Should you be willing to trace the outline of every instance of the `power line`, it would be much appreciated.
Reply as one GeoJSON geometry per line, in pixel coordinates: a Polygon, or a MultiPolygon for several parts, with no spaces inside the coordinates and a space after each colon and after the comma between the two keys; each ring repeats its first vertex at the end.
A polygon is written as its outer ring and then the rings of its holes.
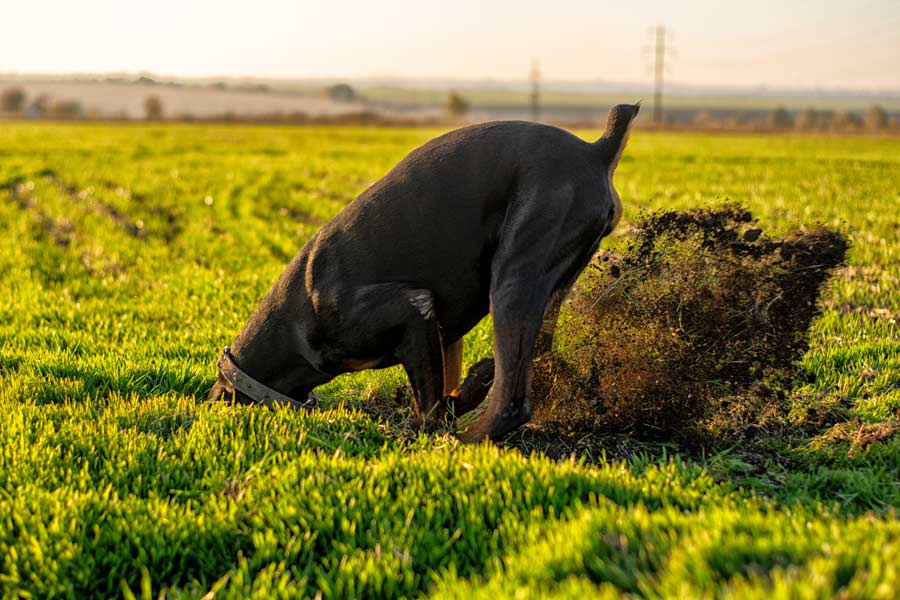
{"type": "Polygon", "coordinates": [[[531,117],[532,121],[540,121],[540,71],[537,59],[533,59],[530,73],[531,87],[530,101],[531,109],[531,117]]]}
{"type": "Polygon", "coordinates": [[[661,24],[656,26],[655,35],[655,47],[654,86],[654,100],[653,121],[656,123],[661,123],[663,114],[663,86],[666,34],[665,26],[661,24]]]}

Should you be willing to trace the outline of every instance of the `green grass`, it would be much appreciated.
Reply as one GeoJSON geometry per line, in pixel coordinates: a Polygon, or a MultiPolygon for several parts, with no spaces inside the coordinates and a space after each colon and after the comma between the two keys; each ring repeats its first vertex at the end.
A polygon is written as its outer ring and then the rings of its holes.
{"type": "MultiPolygon", "coordinates": [[[[464,446],[448,435],[411,435],[357,410],[361,400],[388,397],[405,379],[398,369],[342,377],[324,389],[326,410],[313,415],[199,403],[213,379],[216,355],[233,337],[281,269],[319,225],[416,145],[439,132],[414,129],[4,124],[0,131],[0,592],[3,597],[156,597],[164,589],[170,597],[285,597],[470,596],[827,597],[894,597],[900,586],[900,438],[886,439],[855,448],[836,436],[759,440],[710,455],[674,455],[671,447],[647,446],[625,460],[557,461],[502,446],[464,446]]],[[[826,403],[840,404],[843,417],[868,425],[896,421],[900,407],[900,140],[868,138],[639,134],[634,136],[616,176],[628,219],[641,208],[682,208],[729,198],[744,203],[774,232],[817,221],[846,231],[854,242],[849,263],[825,295],[828,309],[811,332],[811,348],[802,363],[804,378],[790,394],[797,415],[826,403]]],[[[490,330],[484,323],[468,337],[467,364],[490,354],[490,330]]]]}

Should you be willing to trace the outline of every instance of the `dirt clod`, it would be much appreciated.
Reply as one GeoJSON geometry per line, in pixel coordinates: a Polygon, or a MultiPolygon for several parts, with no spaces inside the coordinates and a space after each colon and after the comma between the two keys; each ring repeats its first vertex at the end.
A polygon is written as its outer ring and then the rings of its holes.
{"type": "Polygon", "coordinates": [[[804,229],[782,239],[768,238],[749,212],[733,204],[713,209],[652,213],[639,220],[630,243],[621,252],[606,252],[594,260],[569,299],[569,309],[558,327],[556,348],[535,360],[532,387],[536,429],[569,434],[575,432],[626,433],[647,439],[693,439],[698,435],[735,437],[764,426],[784,404],[784,392],[797,376],[797,362],[808,349],[808,329],[820,309],[819,296],[832,271],[844,262],[849,243],[842,234],[822,227],[804,229]]]}

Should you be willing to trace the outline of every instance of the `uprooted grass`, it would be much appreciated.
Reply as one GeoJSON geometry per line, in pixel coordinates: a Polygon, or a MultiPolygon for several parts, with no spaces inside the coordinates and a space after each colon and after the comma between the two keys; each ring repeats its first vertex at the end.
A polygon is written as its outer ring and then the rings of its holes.
{"type": "Polygon", "coordinates": [[[532,437],[564,433],[626,433],[645,439],[693,442],[734,438],[759,429],[787,423],[785,393],[797,375],[797,362],[808,349],[808,329],[820,310],[819,295],[832,272],[844,261],[849,244],[843,234],[821,227],[804,229],[782,239],[769,239],[756,224],[751,213],[733,204],[717,208],[648,214],[638,221],[633,238],[623,251],[600,254],[570,297],[570,311],[557,332],[557,348],[534,361],[533,396],[535,415],[532,437]]]}

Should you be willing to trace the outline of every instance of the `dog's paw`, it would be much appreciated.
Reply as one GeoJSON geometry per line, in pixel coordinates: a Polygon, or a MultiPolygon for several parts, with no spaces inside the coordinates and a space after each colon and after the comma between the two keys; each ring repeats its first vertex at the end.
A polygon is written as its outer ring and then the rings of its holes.
{"type": "Polygon", "coordinates": [[[484,428],[479,426],[481,422],[477,422],[474,423],[467,429],[456,434],[460,440],[466,443],[479,443],[489,439],[488,433],[484,428]]]}
{"type": "Polygon", "coordinates": [[[487,358],[480,361],[471,367],[463,383],[453,394],[454,401],[453,412],[458,417],[476,408],[488,395],[494,380],[494,358],[487,358]]]}

